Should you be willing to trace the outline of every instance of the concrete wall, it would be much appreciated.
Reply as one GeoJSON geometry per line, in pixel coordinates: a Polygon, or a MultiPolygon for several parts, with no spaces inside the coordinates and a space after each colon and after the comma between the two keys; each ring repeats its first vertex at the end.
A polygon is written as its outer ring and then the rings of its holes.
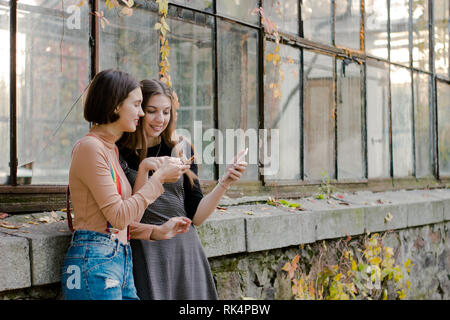
{"type": "MultiPolygon", "coordinates": [[[[286,262],[301,251],[299,245],[310,244],[312,248],[324,239],[331,247],[337,239],[348,236],[357,237],[366,233],[393,230],[386,239],[399,253],[396,258],[405,262],[410,257],[414,264],[411,273],[412,286],[407,298],[434,299],[448,299],[450,292],[450,244],[448,232],[450,217],[450,190],[436,189],[377,193],[365,192],[335,194],[330,200],[318,200],[311,197],[288,200],[301,204],[304,211],[257,202],[262,199],[247,198],[223,200],[222,205],[229,205],[226,210],[216,210],[208,221],[197,229],[201,238],[215,278],[220,298],[235,299],[250,297],[261,299],[290,299],[290,285],[281,269],[286,262]],[[389,212],[392,219],[385,219],[389,212]]],[[[52,215],[48,213],[10,217],[3,220],[20,228],[16,229],[0,228],[0,298],[58,297],[60,270],[66,249],[70,241],[70,234],[64,221],[53,222],[62,218],[65,213],[59,212],[52,215]]]]}

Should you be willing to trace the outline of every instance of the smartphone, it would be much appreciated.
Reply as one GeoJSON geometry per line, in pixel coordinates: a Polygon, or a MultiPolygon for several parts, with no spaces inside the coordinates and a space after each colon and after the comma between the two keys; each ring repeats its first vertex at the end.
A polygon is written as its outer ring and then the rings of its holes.
{"type": "Polygon", "coordinates": [[[246,148],[244,153],[237,159],[236,160],[234,163],[234,165],[238,164],[240,162],[244,159],[248,152],[248,148],[246,148]]]}

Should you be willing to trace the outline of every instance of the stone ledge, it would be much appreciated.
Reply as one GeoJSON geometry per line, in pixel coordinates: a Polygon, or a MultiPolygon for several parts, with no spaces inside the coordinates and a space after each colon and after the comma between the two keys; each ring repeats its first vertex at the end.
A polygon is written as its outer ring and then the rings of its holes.
{"type": "Polygon", "coordinates": [[[31,286],[30,261],[29,258],[29,248],[28,241],[23,238],[0,233],[0,291],[17,289],[31,286]]]}
{"type": "MultiPolygon", "coordinates": [[[[450,220],[450,190],[440,189],[438,190],[422,190],[376,193],[367,192],[341,195],[333,200],[318,200],[311,198],[304,198],[290,201],[300,203],[306,211],[301,211],[290,208],[271,206],[265,203],[241,204],[235,202],[225,210],[216,210],[202,226],[196,227],[206,253],[209,258],[239,253],[275,249],[327,239],[357,235],[366,232],[379,232],[387,230],[400,229],[442,222],[450,220]]],[[[61,221],[48,224],[32,225],[15,230],[0,228],[0,291],[60,282],[61,267],[71,236],[65,221],[61,221]]],[[[20,216],[14,216],[4,219],[12,223],[23,222],[20,216]]],[[[62,212],[57,213],[64,216],[62,212]]]]}
{"type": "Polygon", "coordinates": [[[28,268],[31,269],[31,284],[34,286],[58,282],[60,278],[61,269],[65,254],[70,242],[71,234],[67,226],[66,222],[62,221],[49,224],[31,225],[27,228],[23,228],[16,230],[12,230],[0,228],[3,233],[12,235],[27,242],[27,256],[29,256],[28,268]]]}

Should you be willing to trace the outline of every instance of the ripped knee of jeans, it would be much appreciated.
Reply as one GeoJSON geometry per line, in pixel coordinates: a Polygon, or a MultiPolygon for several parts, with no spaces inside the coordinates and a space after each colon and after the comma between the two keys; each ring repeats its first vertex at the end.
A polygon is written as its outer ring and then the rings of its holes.
{"type": "Polygon", "coordinates": [[[120,281],[119,280],[107,278],[105,281],[105,290],[110,288],[114,288],[119,286],[120,285],[120,281]]]}

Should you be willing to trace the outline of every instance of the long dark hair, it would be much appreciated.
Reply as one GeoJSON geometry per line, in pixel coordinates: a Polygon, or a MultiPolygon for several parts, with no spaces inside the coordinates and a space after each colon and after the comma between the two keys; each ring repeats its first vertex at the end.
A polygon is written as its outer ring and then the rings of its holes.
{"type": "MultiPolygon", "coordinates": [[[[175,137],[176,123],[176,111],[174,105],[174,96],[170,88],[162,81],[154,79],[147,79],[140,81],[140,84],[143,96],[142,108],[144,109],[151,97],[162,94],[169,98],[171,102],[170,115],[170,120],[165,130],[161,134],[161,138],[170,149],[174,149],[176,157],[181,157],[183,151],[176,145],[181,141],[177,141],[175,137]]],[[[143,117],[139,119],[139,124],[135,132],[125,132],[122,136],[118,143],[120,146],[124,146],[132,150],[134,150],[139,157],[139,163],[147,156],[147,140],[143,124],[143,117]]],[[[194,180],[198,178],[196,174],[190,170],[185,173],[189,180],[192,187],[194,183],[194,180]]],[[[194,150],[192,144],[191,146],[192,150],[194,150]]],[[[189,154],[184,156],[189,157],[189,154]]],[[[184,139],[181,136],[180,139],[184,139]]]]}

